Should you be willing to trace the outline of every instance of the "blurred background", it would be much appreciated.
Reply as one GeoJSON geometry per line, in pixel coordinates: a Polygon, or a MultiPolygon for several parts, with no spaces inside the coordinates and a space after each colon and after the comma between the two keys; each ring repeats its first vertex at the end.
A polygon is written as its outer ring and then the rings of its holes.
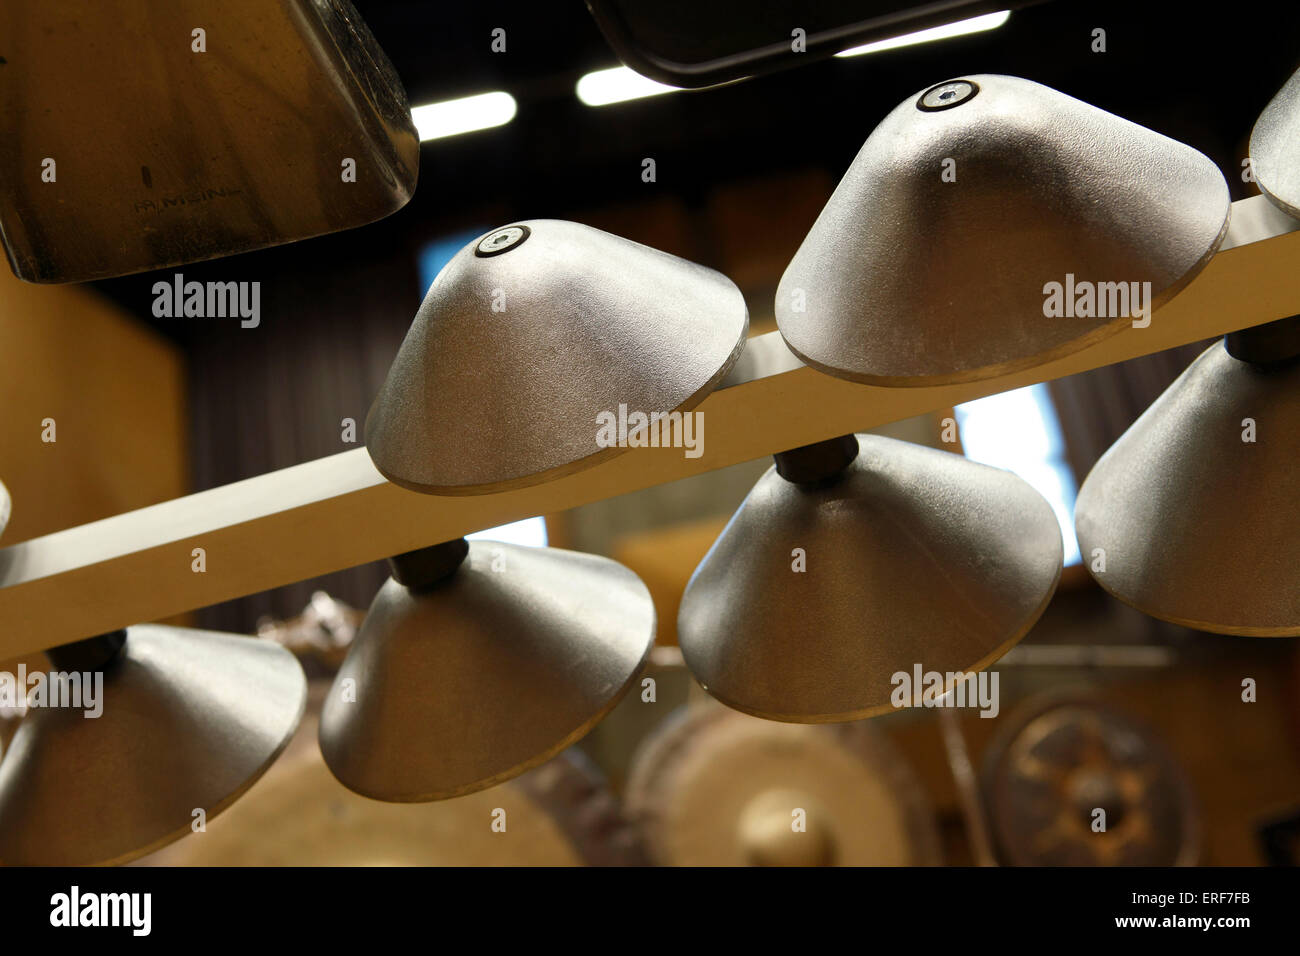
{"type": "MultiPolygon", "coordinates": [[[[361,229],[183,268],[186,279],[262,282],[260,328],[151,316],[153,273],[72,287],[37,287],[0,274],[0,447],[15,508],[5,545],[359,446],[342,442],[343,419],[361,423],[432,277],[461,246],[495,226],[530,217],[573,219],[716,268],[745,293],[754,335],[774,330],[772,297],[785,266],[872,127],[904,97],[963,72],[1010,73],[1040,82],[1197,147],[1221,167],[1237,200],[1257,192],[1240,174],[1253,119],[1300,62],[1300,7],[1048,2],[1024,7],[974,33],[838,57],[708,90],[662,91],[623,75],[583,79],[620,64],[580,0],[509,4],[354,0],[405,84],[424,141],[417,194],[400,212],[361,229]],[[61,442],[41,446],[28,433],[45,416],[58,419],[61,442]],[[454,111],[421,108],[482,94],[497,94],[454,111]],[[1096,28],[1106,30],[1106,52],[1093,52],[1096,28]],[[505,51],[493,52],[493,30],[504,29],[505,51]],[[654,159],[654,181],[643,178],[644,159],[654,159]]],[[[721,712],[702,700],[674,654],[676,604],[694,567],[769,461],[757,461],[508,527],[491,536],[607,554],[635,569],[651,588],[660,618],[656,708],[633,696],[582,745],[585,783],[547,781],[527,795],[576,860],[613,862],[613,844],[658,862],[708,862],[681,848],[698,807],[791,758],[824,768],[815,791],[877,793],[829,810],[841,827],[814,860],[784,858],[758,822],[736,838],[747,862],[853,862],[850,833],[893,828],[903,861],[976,863],[1071,851],[1057,862],[1293,863],[1300,855],[1300,664],[1295,639],[1256,640],[1203,635],[1149,619],[1106,596],[1080,567],[1070,518],[1076,489],[1092,464],[1201,349],[1205,342],[894,424],[883,433],[939,447],[942,419],[956,418],[965,455],[1021,473],[1059,510],[1070,568],[1041,623],[1002,663],[1001,714],[906,712],[873,721],[866,740],[823,727],[799,729],[800,758],[789,757],[784,729],[721,712]],[[1140,772],[1126,778],[1134,836],[1109,859],[1040,834],[1053,832],[1052,799],[1071,812],[1068,792],[1045,797],[1034,746],[1053,747],[1063,765],[1088,768],[1090,787],[1119,786],[1091,739],[1126,740],[1140,772]],[[642,831],[631,837],[608,813],[625,799],[642,831]],[[727,779],[691,776],[713,760],[737,762],[727,779]],[[1242,679],[1257,681],[1257,703],[1241,704],[1242,679]]],[[[186,621],[201,627],[291,640],[324,676],[353,625],[388,572],[378,563],[192,612],[186,621]]],[[[370,828],[413,826],[364,801],[321,815],[322,828],[353,813],[370,828]]],[[[253,798],[278,785],[273,773],[250,794],[249,833],[279,825],[253,798]]],[[[474,862],[559,862],[559,856],[499,857],[472,845],[461,849],[474,862]]],[[[451,816],[473,798],[401,813],[451,816]]]]}

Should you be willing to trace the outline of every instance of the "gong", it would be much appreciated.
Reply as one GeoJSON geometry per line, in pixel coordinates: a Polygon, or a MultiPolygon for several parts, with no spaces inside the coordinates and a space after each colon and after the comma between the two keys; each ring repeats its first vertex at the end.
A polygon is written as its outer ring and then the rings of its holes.
{"type": "Polygon", "coordinates": [[[642,834],[649,857],[660,865],[711,866],[925,865],[940,863],[939,836],[929,801],[900,753],[870,721],[831,725],[788,724],[761,720],[709,702],[677,712],[638,748],[630,774],[627,799],[629,815],[642,834]]]}
{"type": "Polygon", "coordinates": [[[1200,818],[1196,800],[1182,769],[1152,731],[1134,719],[1082,692],[1049,695],[1020,707],[997,736],[985,756],[982,785],[998,849],[1006,864],[1025,866],[1158,866],[1193,865],[1200,854],[1200,818]]]}

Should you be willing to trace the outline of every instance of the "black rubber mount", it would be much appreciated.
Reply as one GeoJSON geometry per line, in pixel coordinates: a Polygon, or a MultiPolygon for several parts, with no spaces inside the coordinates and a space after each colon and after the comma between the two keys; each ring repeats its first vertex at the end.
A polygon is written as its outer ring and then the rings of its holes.
{"type": "Polygon", "coordinates": [[[127,639],[127,631],[123,629],[116,631],[47,649],[45,653],[54,670],[69,672],[83,672],[104,670],[119,657],[127,639]]]}
{"type": "Polygon", "coordinates": [[[1227,334],[1224,339],[1225,350],[1234,358],[1253,364],[1267,366],[1289,361],[1300,356],[1300,315],[1278,320],[1227,334]]]}
{"type": "Polygon", "coordinates": [[[453,575],[468,555],[469,545],[465,538],[459,538],[454,540],[392,556],[388,559],[392,575],[399,583],[411,590],[418,592],[430,590],[453,575]]]}
{"type": "Polygon", "coordinates": [[[778,475],[788,481],[801,485],[823,485],[838,479],[857,457],[859,446],[855,435],[851,434],[804,446],[773,455],[778,475]]]}

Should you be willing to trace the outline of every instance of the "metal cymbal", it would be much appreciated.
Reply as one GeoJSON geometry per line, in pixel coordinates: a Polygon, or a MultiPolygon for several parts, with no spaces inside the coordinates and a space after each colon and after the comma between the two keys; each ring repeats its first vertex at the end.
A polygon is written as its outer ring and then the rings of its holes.
{"type": "Polygon", "coordinates": [[[617,702],[636,677],[653,643],[655,619],[649,592],[633,572],[606,558],[555,549],[539,549],[473,540],[463,565],[428,590],[413,591],[391,578],[379,592],[325,702],[321,717],[320,746],[326,763],[342,784],[367,797],[394,802],[417,802],[449,798],[490,787],[539,764],[583,737],[617,702]]]}
{"type": "Polygon", "coordinates": [[[958,455],[874,435],[858,435],[861,450],[839,477],[799,485],[780,476],[782,463],[761,478],[694,573],[681,602],[677,629],[685,662],[705,689],[728,706],[756,716],[794,722],[845,721],[889,712],[894,674],[920,666],[943,674],[979,671],[995,661],[1026,634],[1051,599],[1062,569],[1063,549],[1059,526],[1050,506],[1032,487],[1013,474],[969,461],[958,455]]]}
{"type": "Polygon", "coordinates": [[[1296,71],[1270,102],[1257,120],[1250,137],[1249,152],[1258,186],[1267,198],[1292,217],[1300,218],[1300,71],[1296,71]]]}
{"type": "MultiPolygon", "coordinates": [[[[289,741],[304,711],[306,680],[293,654],[271,643],[225,634],[153,625],[130,627],[115,658],[71,666],[59,659],[60,648],[49,652],[56,670],[103,671],[102,715],[89,719],[81,709],[30,706],[0,766],[0,863],[11,865],[101,865],[127,862],[190,833],[199,809],[211,820],[237,799],[263,774],[289,741]]],[[[75,651],[99,639],[64,646],[75,651]]]]}
{"type": "Polygon", "coordinates": [[[5,485],[0,481],[0,534],[2,536],[10,517],[12,504],[11,497],[5,485]]]}
{"type": "Polygon", "coordinates": [[[1257,636],[1300,635],[1300,519],[1295,506],[1300,497],[1300,471],[1296,467],[1297,436],[1300,432],[1300,359],[1265,365],[1234,359],[1222,342],[1211,346],[1155,401],[1094,466],[1081,487],[1076,504],[1076,528],[1083,559],[1097,581],[1113,595],[1149,615],[1181,625],[1218,633],[1257,636]],[[1253,428],[1253,441],[1243,440],[1253,428]]]}
{"type": "Polygon", "coordinates": [[[1195,864],[1200,852],[1200,812],[1186,775],[1158,739],[1143,725],[1082,692],[1049,694],[1018,709],[991,745],[985,759],[982,782],[993,830],[1004,861],[1016,866],[1166,866],[1195,864]],[[1095,830],[1098,809],[1105,811],[1105,830],[1095,830]]]}
{"type": "Polygon", "coordinates": [[[1231,204],[1227,184],[1214,163],[1192,148],[1038,84],[1010,76],[976,75],[940,84],[902,103],[872,132],[791,262],[779,285],[775,306],[778,325],[788,345],[804,362],[832,375],[883,386],[929,385],[977,380],[1044,363],[1092,344],[1132,322],[1131,283],[1149,282],[1152,310],[1176,294],[1209,260],[1225,236],[1231,204]],[[1060,283],[1062,314],[1048,317],[1048,283],[1060,283]]]}
{"type": "Polygon", "coordinates": [[[636,753],[628,783],[628,812],[642,832],[649,853],[657,864],[724,866],[751,865],[927,865],[941,863],[937,825],[924,790],[887,737],[868,721],[824,726],[781,724],[751,718],[714,704],[677,712],[636,753]],[[796,810],[804,811],[801,831],[792,826],[796,810]]]}
{"type": "Polygon", "coordinates": [[[380,473],[405,488],[434,494],[477,494],[534,484],[591,466],[626,449],[598,441],[598,414],[665,413],[692,409],[721,381],[742,350],[749,318],[742,294],[730,280],[713,270],[584,225],[556,220],[534,220],[500,228],[465,246],[434,281],[369,413],[365,430],[367,447],[380,473]]]}
{"type": "Polygon", "coordinates": [[[420,145],[400,79],[349,0],[168,0],[65,0],[56,4],[5,4],[0,9],[7,81],[0,88],[0,111],[7,117],[7,135],[0,140],[0,177],[8,185],[0,199],[0,226],[9,263],[19,278],[36,282],[86,281],[205,260],[363,225],[402,208],[415,190],[420,145]],[[347,160],[356,165],[349,181],[347,160]]]}

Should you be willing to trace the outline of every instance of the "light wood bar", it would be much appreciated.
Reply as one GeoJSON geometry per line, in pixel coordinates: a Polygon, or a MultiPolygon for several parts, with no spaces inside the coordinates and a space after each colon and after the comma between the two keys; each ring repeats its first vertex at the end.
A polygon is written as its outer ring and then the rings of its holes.
{"type": "Polygon", "coordinates": [[[886,388],[852,384],[801,366],[775,332],[753,338],[727,382],[704,401],[704,455],[691,460],[679,449],[632,449],[596,467],[534,487],[472,497],[427,497],[391,485],[373,468],[364,447],[34,539],[0,550],[0,658],[10,657],[295,582],[526,517],[555,512],[996,393],[1098,367],[1300,313],[1300,227],[1260,197],[1235,202],[1225,246],[1190,285],[1155,314],[1148,329],[1127,329],[1091,348],[1029,370],[977,383],[919,388],[886,388]],[[206,572],[191,570],[195,548],[205,550],[206,572]]]}

